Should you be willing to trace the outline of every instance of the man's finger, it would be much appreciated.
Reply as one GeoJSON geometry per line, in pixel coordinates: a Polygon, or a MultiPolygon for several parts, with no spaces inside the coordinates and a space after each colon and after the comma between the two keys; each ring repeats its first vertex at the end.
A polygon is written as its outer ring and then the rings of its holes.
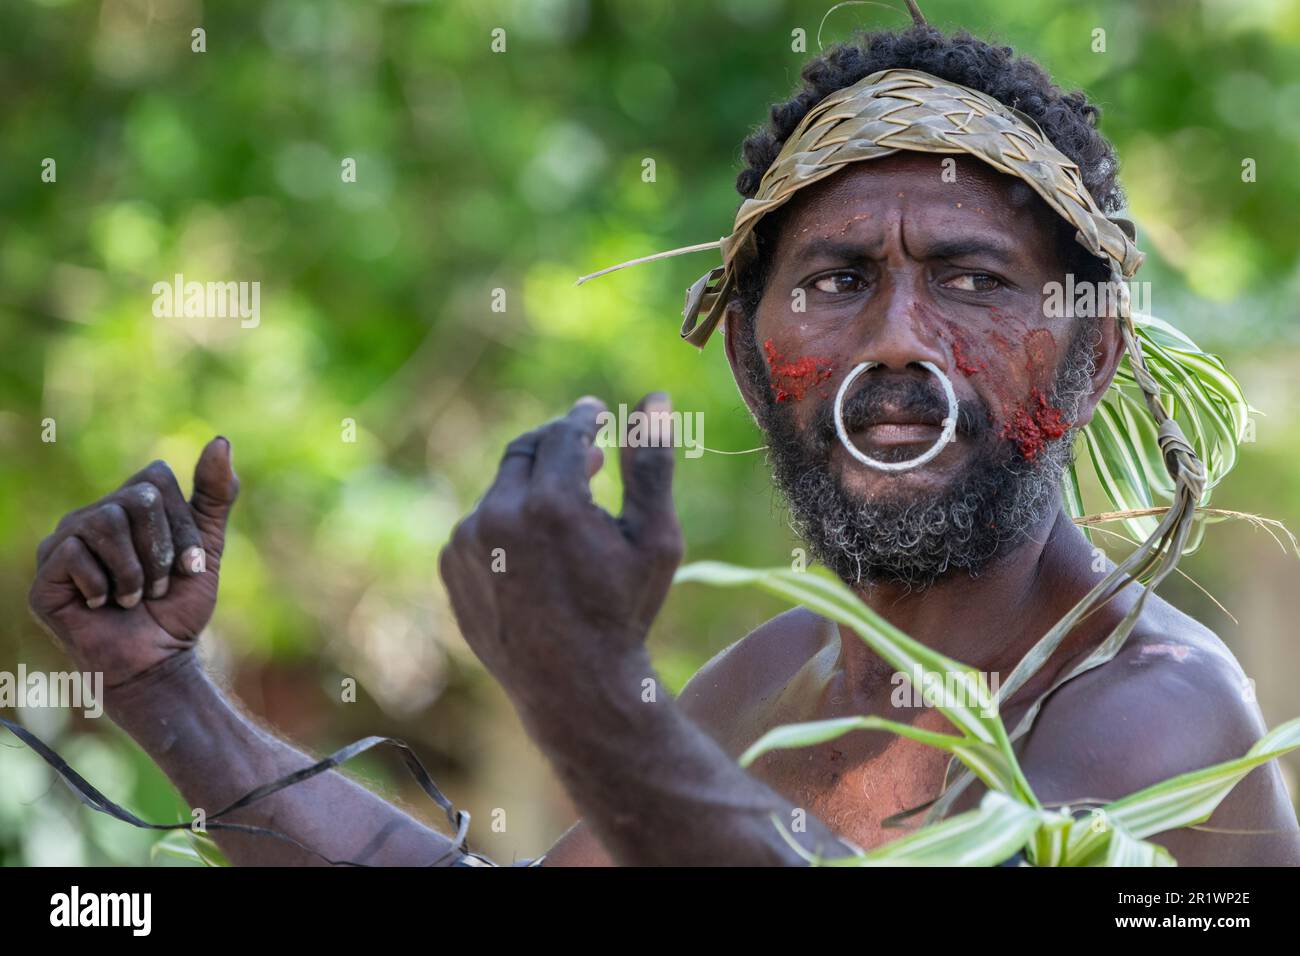
{"type": "Polygon", "coordinates": [[[172,470],[165,461],[156,460],[126,481],[121,490],[125,490],[142,482],[149,482],[161,492],[163,507],[168,521],[175,558],[173,567],[178,574],[188,575],[199,573],[203,568],[205,563],[202,538],[193,516],[172,470]]]}
{"type": "Polygon", "coordinates": [[[106,570],[111,581],[112,596],[119,606],[130,609],[139,604],[144,595],[145,573],[136,552],[126,511],[115,501],[107,501],[94,511],[86,515],[77,530],[77,535],[106,570]]]}
{"type": "Polygon", "coordinates": [[[239,481],[233,469],[231,445],[225,437],[217,436],[205,446],[195,467],[193,490],[190,505],[203,538],[204,548],[218,559],[223,551],[228,518],[239,492],[239,481]]]}
{"type": "Polygon", "coordinates": [[[132,538],[136,552],[145,573],[146,596],[152,599],[159,599],[167,593],[175,552],[161,492],[151,482],[140,482],[115,493],[114,500],[126,511],[130,524],[132,538]]]}
{"type": "MultiPolygon", "coordinates": [[[[74,535],[64,539],[60,545],[51,552],[47,564],[42,567],[38,580],[38,587],[73,587],[79,592],[87,607],[93,609],[101,607],[107,602],[109,594],[109,580],[103,569],[82,540],[74,535]]],[[[53,607],[35,608],[39,612],[49,612],[53,607]]]]}
{"type": "Polygon", "coordinates": [[[39,543],[37,551],[37,563],[38,567],[48,559],[55,549],[59,547],[65,539],[74,533],[76,524],[82,515],[90,512],[101,504],[102,500],[67,513],[61,518],[53,532],[39,543]]]}
{"type": "Polygon", "coordinates": [[[605,404],[595,397],[587,396],[578,400],[566,415],[543,428],[532,476],[534,490],[543,494],[590,496],[587,483],[589,450],[593,447],[601,413],[605,412],[605,404]]]}
{"type": "Polygon", "coordinates": [[[541,433],[541,429],[534,429],[514,439],[507,445],[500,462],[497,474],[488,493],[522,494],[529,482],[534,465],[541,433]]]}
{"type": "Polygon", "coordinates": [[[676,515],[672,499],[672,481],[674,468],[673,437],[671,425],[671,402],[665,393],[654,392],[642,399],[636,410],[645,414],[648,420],[646,432],[655,438],[655,444],[625,442],[620,452],[620,465],[624,488],[623,512],[620,519],[627,534],[635,541],[644,540],[647,536],[660,531],[677,536],[676,515]]]}

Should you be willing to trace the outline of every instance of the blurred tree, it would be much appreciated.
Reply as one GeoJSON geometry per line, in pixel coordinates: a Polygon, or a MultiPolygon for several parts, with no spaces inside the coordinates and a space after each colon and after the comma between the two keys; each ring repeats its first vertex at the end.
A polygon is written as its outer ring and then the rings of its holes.
{"type": "MultiPolygon", "coordinates": [[[[860,26],[904,26],[902,6],[742,0],[488,0],[358,4],[334,0],[10,0],[0,17],[0,607],[0,668],[63,666],[23,609],[35,546],[64,512],[104,493],[155,456],[186,474],[208,436],[229,435],[244,483],[218,613],[204,645],[249,707],[317,751],[368,733],[397,734],[417,744],[454,798],[477,815],[476,845],[502,858],[536,854],[572,819],[563,797],[457,634],[434,570],[437,548],[490,479],[503,443],[590,392],[616,405],[664,387],[682,410],[705,412],[707,447],[733,451],[762,445],[716,349],[700,355],[677,339],[681,290],[710,264],[707,256],[671,260],[573,288],[575,277],[619,260],[727,233],[738,198],[732,187],[741,139],[794,84],[805,58],[860,26]],[[260,321],[154,317],[152,287],[179,274],[192,281],[260,282],[260,321]],[[358,703],[340,703],[341,680],[359,680],[358,703]],[[489,827],[494,809],[505,809],[505,832],[489,827]]],[[[995,35],[1102,103],[1145,249],[1156,311],[1226,356],[1267,418],[1217,503],[1298,523],[1297,254],[1300,5],[1284,0],[1177,0],[1156,4],[932,0],[923,6],[935,25],[995,35]]],[[[1219,630],[1261,680],[1260,699],[1271,722],[1300,711],[1289,625],[1300,613],[1294,566],[1261,535],[1221,525],[1185,568],[1239,617],[1237,626],[1192,586],[1176,581],[1168,594],[1219,630]]],[[[758,455],[679,459],[678,501],[691,553],[754,565],[788,562],[792,542],[758,455]]],[[[32,756],[0,745],[0,862],[145,862],[153,839],[76,809],[32,756]]],[[[778,605],[697,588],[672,598],[654,637],[658,662],[674,688],[709,656],[779,609],[778,605]]],[[[182,811],[159,773],[106,726],[27,715],[115,798],[157,818],[182,811]]],[[[403,777],[381,756],[361,768],[368,778],[415,802],[403,777]]],[[[595,483],[599,501],[617,507],[617,468],[607,468],[595,483]]]]}

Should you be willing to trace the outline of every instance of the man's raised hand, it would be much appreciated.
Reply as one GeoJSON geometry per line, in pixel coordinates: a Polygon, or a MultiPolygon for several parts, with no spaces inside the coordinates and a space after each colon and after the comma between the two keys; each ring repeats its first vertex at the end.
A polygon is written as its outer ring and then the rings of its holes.
{"type": "Polygon", "coordinates": [[[228,516],[240,486],[232,468],[229,441],[218,436],[206,445],[195,468],[193,495],[187,503],[168,464],[156,460],[106,497],[66,515],[38,548],[36,577],[29,593],[29,606],[40,623],[55,637],[82,671],[103,672],[106,688],[118,687],[193,644],[213,614],[228,516]]]}
{"type": "MultiPolygon", "coordinates": [[[[495,480],[474,511],[457,526],[439,564],[461,629],[471,647],[519,705],[543,695],[553,700],[607,672],[630,654],[640,654],[645,637],[666,596],[684,548],[671,494],[674,454],[669,429],[660,429],[659,444],[620,449],[625,507],[617,519],[593,503],[588,481],[600,466],[601,451],[593,445],[604,404],[588,397],[575,404],[568,414],[514,440],[508,445],[495,480]]],[[[666,419],[671,407],[666,397],[655,392],[641,401],[637,410],[666,419]]]]}

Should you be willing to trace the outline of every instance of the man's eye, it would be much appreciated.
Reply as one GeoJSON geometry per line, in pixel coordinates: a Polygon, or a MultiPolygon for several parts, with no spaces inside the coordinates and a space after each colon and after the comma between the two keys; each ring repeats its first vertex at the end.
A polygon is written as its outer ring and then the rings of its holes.
{"type": "Polygon", "coordinates": [[[957,276],[942,283],[945,287],[968,292],[992,292],[1002,284],[996,277],[987,274],[975,273],[970,273],[957,276]]]}
{"type": "Polygon", "coordinates": [[[861,277],[854,273],[848,272],[839,272],[822,276],[814,281],[813,286],[818,291],[835,294],[845,294],[860,291],[865,284],[861,277]]]}

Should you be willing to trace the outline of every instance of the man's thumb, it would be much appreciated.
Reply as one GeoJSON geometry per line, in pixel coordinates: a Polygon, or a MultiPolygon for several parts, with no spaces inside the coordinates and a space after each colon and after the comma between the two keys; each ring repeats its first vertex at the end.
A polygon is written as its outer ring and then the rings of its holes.
{"type": "Polygon", "coordinates": [[[191,506],[196,513],[214,524],[217,529],[224,529],[230,510],[238,496],[239,482],[233,470],[230,442],[225,438],[219,435],[208,443],[201,454],[195,468],[191,506]]]}

